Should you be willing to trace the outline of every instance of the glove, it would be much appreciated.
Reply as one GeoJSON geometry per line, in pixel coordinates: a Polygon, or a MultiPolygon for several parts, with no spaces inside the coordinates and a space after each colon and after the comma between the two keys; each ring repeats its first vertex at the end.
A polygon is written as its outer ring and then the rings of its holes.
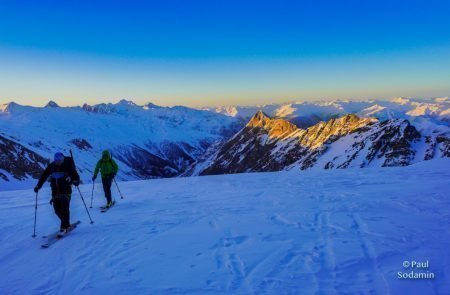
{"type": "Polygon", "coordinates": [[[72,183],[73,185],[78,186],[80,183],[80,181],[78,180],[73,180],[72,183]]]}
{"type": "Polygon", "coordinates": [[[71,183],[72,181],[71,177],[69,175],[65,180],[67,181],[65,182],[71,183]]]}
{"type": "Polygon", "coordinates": [[[92,181],[95,181],[96,180],[96,176],[93,176],[92,179],[92,181]]]}
{"type": "Polygon", "coordinates": [[[116,177],[116,173],[113,173],[111,176],[112,180],[113,179],[116,177]]]}
{"type": "Polygon", "coordinates": [[[49,204],[52,205],[53,203],[53,199],[54,198],[50,199],[49,204]]]}
{"type": "Polygon", "coordinates": [[[34,187],[34,191],[36,194],[39,190],[39,187],[37,186],[34,187]]]}

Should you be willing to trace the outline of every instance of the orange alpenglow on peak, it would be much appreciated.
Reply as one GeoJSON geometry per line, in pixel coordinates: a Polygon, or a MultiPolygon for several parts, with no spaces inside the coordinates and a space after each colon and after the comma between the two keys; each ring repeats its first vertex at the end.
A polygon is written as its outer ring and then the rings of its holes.
{"type": "Polygon", "coordinates": [[[283,137],[288,135],[300,129],[293,124],[286,120],[282,119],[273,119],[268,116],[262,111],[258,111],[249,121],[246,126],[248,128],[253,128],[258,127],[263,129],[267,131],[270,138],[283,137]]]}

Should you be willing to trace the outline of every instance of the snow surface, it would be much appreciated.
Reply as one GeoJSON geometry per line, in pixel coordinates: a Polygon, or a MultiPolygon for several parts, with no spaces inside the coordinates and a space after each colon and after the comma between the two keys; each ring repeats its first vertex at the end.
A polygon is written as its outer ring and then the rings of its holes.
{"type": "MultiPolygon", "coordinates": [[[[81,220],[79,227],[68,236],[48,249],[41,249],[42,238],[32,239],[34,196],[31,190],[0,192],[0,294],[98,294],[102,292],[117,294],[178,294],[182,293],[297,294],[355,294],[450,294],[450,206],[448,189],[450,185],[450,159],[439,159],[399,168],[304,171],[226,175],[140,181],[119,183],[125,200],[117,199],[118,205],[103,215],[97,209],[104,201],[98,182],[95,188],[94,208],[90,211],[96,223],[91,226],[77,191],[72,198],[72,221],[81,220]],[[396,272],[403,271],[402,262],[406,260],[429,261],[429,271],[435,273],[435,280],[400,280],[396,272]]],[[[59,225],[48,202],[50,193],[47,187],[39,193],[38,218],[38,236],[53,232],[59,225]]],[[[90,201],[92,186],[80,186],[86,201],[90,201]]]]}

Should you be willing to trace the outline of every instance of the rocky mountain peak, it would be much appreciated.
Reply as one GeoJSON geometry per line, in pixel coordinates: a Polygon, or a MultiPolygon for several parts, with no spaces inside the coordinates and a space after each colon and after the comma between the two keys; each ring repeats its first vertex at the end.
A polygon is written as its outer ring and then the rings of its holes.
{"type": "Polygon", "coordinates": [[[260,109],[249,121],[247,124],[247,127],[253,128],[254,127],[264,127],[267,123],[271,121],[271,118],[262,111],[260,109]]]}
{"type": "Polygon", "coordinates": [[[377,120],[372,118],[361,118],[356,115],[352,114],[348,114],[338,118],[331,119],[326,122],[322,122],[313,126],[307,129],[320,128],[322,127],[332,132],[339,130],[341,130],[346,133],[354,131],[354,130],[371,123],[377,122],[377,120]]]}
{"type": "Polygon", "coordinates": [[[359,129],[377,121],[376,119],[368,118],[360,118],[353,114],[349,114],[342,117],[330,120],[326,122],[321,122],[307,129],[307,136],[302,138],[302,144],[306,146],[312,147],[316,147],[324,144],[329,139],[333,140],[335,138],[354,132],[359,129]]]}
{"type": "Polygon", "coordinates": [[[159,106],[151,102],[149,102],[142,107],[145,109],[158,109],[162,107],[160,106],[159,106]]]}
{"type": "Polygon", "coordinates": [[[82,109],[86,111],[91,111],[93,110],[93,106],[90,105],[86,103],[85,102],[82,106],[82,109]]]}
{"type": "Polygon", "coordinates": [[[136,106],[136,105],[133,101],[125,99],[121,99],[117,104],[118,105],[134,106],[136,106]]]}
{"type": "Polygon", "coordinates": [[[58,108],[59,106],[55,101],[51,100],[45,105],[45,108],[58,108]]]}
{"type": "Polygon", "coordinates": [[[268,116],[262,111],[258,111],[250,120],[247,124],[245,128],[260,128],[266,131],[270,138],[281,137],[287,136],[293,132],[297,131],[299,129],[295,125],[286,120],[282,119],[273,119],[268,116]]]}

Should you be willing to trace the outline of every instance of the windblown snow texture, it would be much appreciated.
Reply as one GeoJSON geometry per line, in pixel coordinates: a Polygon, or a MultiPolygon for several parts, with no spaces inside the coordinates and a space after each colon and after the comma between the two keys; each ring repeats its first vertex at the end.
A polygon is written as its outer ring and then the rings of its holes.
{"type": "MultiPolygon", "coordinates": [[[[127,294],[265,294],[450,294],[450,219],[450,208],[447,189],[450,185],[449,159],[422,162],[405,167],[362,169],[299,171],[163,179],[119,183],[122,191],[130,197],[118,203],[108,214],[101,214],[97,209],[91,211],[96,224],[90,225],[79,196],[75,193],[72,200],[72,220],[83,220],[75,231],[48,249],[40,249],[40,239],[32,239],[34,199],[32,191],[0,192],[0,294],[97,294],[102,293],[127,294]],[[407,280],[398,278],[398,272],[404,272],[403,261],[429,261],[429,271],[435,274],[435,280],[407,280]]],[[[59,225],[48,203],[49,189],[40,191],[38,211],[38,235],[52,233],[59,225]]],[[[99,186],[95,193],[94,206],[99,207],[104,201],[99,186]]],[[[90,195],[91,186],[80,186],[85,196],[90,195]]]]}

